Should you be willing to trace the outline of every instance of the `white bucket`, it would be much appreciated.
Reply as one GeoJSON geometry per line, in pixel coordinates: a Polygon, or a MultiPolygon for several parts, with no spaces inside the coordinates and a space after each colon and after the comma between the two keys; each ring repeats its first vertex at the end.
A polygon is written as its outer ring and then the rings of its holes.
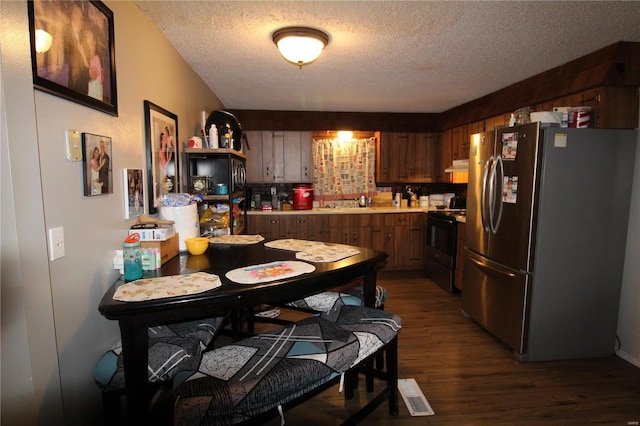
{"type": "Polygon", "coordinates": [[[196,203],[185,206],[172,207],[166,206],[161,206],[159,209],[159,215],[160,219],[169,220],[174,221],[174,226],[177,233],[179,233],[179,251],[187,251],[186,245],[184,241],[188,238],[197,237],[199,236],[199,221],[197,205],[196,203]]]}

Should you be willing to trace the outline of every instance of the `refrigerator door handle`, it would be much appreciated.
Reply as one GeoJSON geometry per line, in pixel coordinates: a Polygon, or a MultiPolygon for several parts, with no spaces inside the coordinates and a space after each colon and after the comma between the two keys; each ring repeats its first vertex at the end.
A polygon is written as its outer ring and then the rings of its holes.
{"type": "Polygon", "coordinates": [[[487,204],[486,200],[487,194],[487,187],[489,171],[493,162],[493,156],[490,156],[484,167],[483,178],[482,182],[481,205],[481,215],[482,225],[485,232],[490,232],[490,226],[488,221],[487,204]]]}
{"type": "Polygon", "coordinates": [[[497,158],[491,157],[491,165],[488,180],[488,224],[485,232],[493,232],[494,227],[493,225],[495,198],[495,189],[496,183],[495,174],[496,162],[497,158]]]}
{"type": "Polygon", "coordinates": [[[515,278],[516,274],[511,271],[507,269],[491,263],[486,263],[475,258],[471,256],[468,256],[468,259],[481,269],[488,272],[493,272],[508,276],[508,277],[515,278]]]}
{"type": "Polygon", "coordinates": [[[497,156],[494,161],[491,172],[491,182],[493,183],[490,195],[491,198],[490,203],[490,221],[491,232],[494,236],[497,232],[501,221],[503,209],[502,191],[503,191],[504,166],[503,161],[501,156],[497,156]],[[498,202],[498,210],[497,217],[495,216],[496,198],[498,202]],[[501,189],[497,195],[495,191],[496,186],[501,189]],[[496,174],[496,170],[499,165],[499,174],[496,174]]]}

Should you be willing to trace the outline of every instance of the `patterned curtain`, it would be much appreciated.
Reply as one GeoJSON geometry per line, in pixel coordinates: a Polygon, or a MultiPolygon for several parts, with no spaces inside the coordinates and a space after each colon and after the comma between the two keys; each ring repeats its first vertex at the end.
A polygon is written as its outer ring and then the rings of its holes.
{"type": "Polygon", "coordinates": [[[362,195],[372,196],[376,193],[375,177],[375,138],[341,141],[337,139],[328,140],[314,140],[312,144],[312,154],[314,169],[314,198],[327,200],[356,199],[362,195]]]}

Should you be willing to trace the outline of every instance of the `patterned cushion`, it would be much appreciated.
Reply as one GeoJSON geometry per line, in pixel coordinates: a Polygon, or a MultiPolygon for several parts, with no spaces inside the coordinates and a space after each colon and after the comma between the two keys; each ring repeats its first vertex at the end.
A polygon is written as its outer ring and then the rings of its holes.
{"type": "MultiPolygon", "coordinates": [[[[186,368],[193,369],[197,367],[203,349],[211,343],[216,330],[222,323],[222,318],[207,319],[160,326],[150,327],[148,331],[149,345],[149,359],[148,370],[150,382],[170,380],[176,372],[186,368]]],[[[100,389],[104,391],[121,390],[125,388],[124,372],[121,341],[119,341],[100,358],[93,372],[94,380],[100,389]]]]}
{"type": "MultiPolygon", "coordinates": [[[[199,340],[191,337],[170,337],[168,338],[149,338],[149,344],[148,377],[150,382],[170,380],[174,374],[183,369],[195,369],[199,363],[202,351],[199,340]]],[[[119,341],[100,358],[93,372],[94,380],[100,389],[104,391],[112,391],[125,389],[124,369],[121,342],[119,341]]]]}
{"type": "Polygon", "coordinates": [[[393,339],[401,325],[400,317],[380,310],[353,306],[341,306],[329,312],[310,317],[267,334],[260,335],[205,353],[197,371],[182,371],[174,377],[174,392],[177,398],[174,408],[174,425],[213,425],[238,423],[290,401],[326,383],[355,365],[365,357],[393,339]]]}
{"type": "MultiPolygon", "coordinates": [[[[345,305],[350,305],[361,306],[363,297],[363,287],[360,285],[349,290],[345,293],[328,291],[313,295],[302,299],[287,303],[287,307],[300,308],[312,310],[318,312],[323,312],[331,309],[339,299],[345,305]]],[[[386,301],[387,295],[387,291],[384,287],[376,286],[375,307],[380,308],[386,301]]]]}
{"type": "Polygon", "coordinates": [[[217,317],[193,321],[177,323],[175,324],[149,327],[149,338],[170,337],[193,337],[200,341],[203,348],[206,348],[212,341],[217,331],[221,326],[224,321],[224,317],[217,317]]]}

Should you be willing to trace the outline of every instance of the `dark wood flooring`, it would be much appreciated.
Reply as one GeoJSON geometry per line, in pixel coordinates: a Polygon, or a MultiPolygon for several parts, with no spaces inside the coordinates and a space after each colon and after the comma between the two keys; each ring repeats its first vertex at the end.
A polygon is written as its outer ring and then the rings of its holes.
{"type": "MultiPolygon", "coordinates": [[[[369,425],[578,425],[592,424],[613,425],[638,425],[640,421],[640,369],[615,356],[597,359],[530,363],[520,362],[513,357],[512,352],[460,312],[460,296],[449,294],[418,272],[394,273],[380,272],[378,284],[388,288],[388,298],[385,309],[399,314],[403,320],[403,328],[399,337],[399,372],[401,378],[415,378],[436,415],[412,418],[401,398],[399,415],[393,418],[388,414],[386,402],[375,410],[362,424],[369,425]]],[[[362,384],[354,399],[347,402],[335,387],[285,413],[286,424],[307,426],[340,424],[367,396],[362,384]]],[[[280,419],[275,419],[267,425],[280,425],[280,419]]]]}

